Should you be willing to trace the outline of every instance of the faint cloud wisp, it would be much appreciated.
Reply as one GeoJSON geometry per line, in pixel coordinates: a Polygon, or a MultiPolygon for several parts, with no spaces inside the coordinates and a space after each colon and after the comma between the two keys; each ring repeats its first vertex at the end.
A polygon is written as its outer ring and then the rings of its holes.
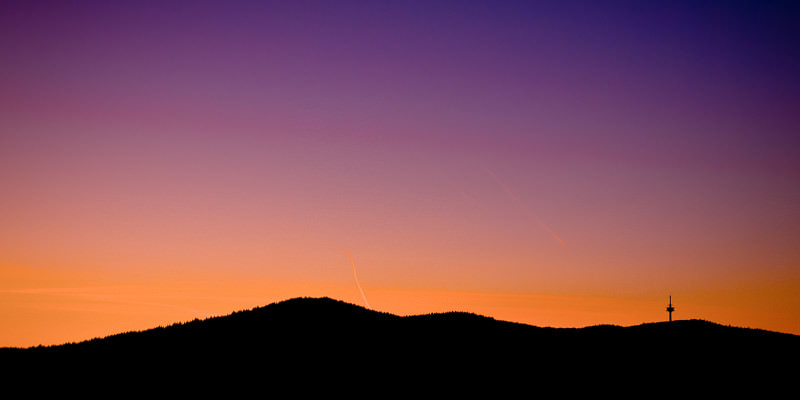
{"type": "Polygon", "coordinates": [[[551,229],[545,224],[532,212],[528,208],[522,200],[492,171],[487,168],[486,170],[494,180],[512,200],[528,217],[533,218],[536,223],[541,227],[562,246],[566,248],[566,243],[551,229]]]}
{"type": "Polygon", "coordinates": [[[355,265],[353,256],[346,250],[342,249],[347,255],[349,258],[351,262],[354,278],[356,284],[358,288],[366,307],[371,309],[371,307],[361,286],[358,277],[357,271],[355,265]]]}

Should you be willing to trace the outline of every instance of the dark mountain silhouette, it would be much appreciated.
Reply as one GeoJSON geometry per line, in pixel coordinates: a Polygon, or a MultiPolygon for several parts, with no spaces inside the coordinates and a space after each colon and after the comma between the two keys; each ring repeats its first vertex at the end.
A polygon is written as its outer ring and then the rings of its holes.
{"type": "Polygon", "coordinates": [[[604,385],[631,380],[666,386],[669,381],[683,382],[740,379],[766,378],[779,380],[794,375],[800,348],[800,336],[754,329],[731,327],[700,320],[649,323],[628,327],[605,325],[582,328],[545,328],[499,320],[469,313],[455,312],[403,317],[371,310],[328,298],[297,298],[225,316],[187,322],[164,327],[55,346],[0,349],[0,367],[6,376],[102,377],[103,382],[126,382],[131,376],[141,383],[206,382],[260,379],[276,385],[302,381],[318,389],[315,385],[357,385],[362,382],[402,385],[440,384],[456,379],[462,391],[466,385],[490,382],[513,386],[536,382],[541,385],[556,382],[593,382],[604,385]]]}

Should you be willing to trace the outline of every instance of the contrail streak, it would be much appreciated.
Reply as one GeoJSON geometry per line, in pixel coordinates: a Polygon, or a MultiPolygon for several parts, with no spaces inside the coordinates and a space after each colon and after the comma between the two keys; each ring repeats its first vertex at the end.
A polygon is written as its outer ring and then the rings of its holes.
{"type": "Polygon", "coordinates": [[[347,255],[350,259],[352,267],[355,282],[359,290],[366,307],[371,309],[371,307],[361,286],[358,277],[355,265],[353,256],[346,250],[342,249],[347,255]]]}
{"type": "Polygon", "coordinates": [[[488,169],[486,169],[495,181],[513,201],[516,205],[524,211],[526,215],[533,218],[537,224],[547,232],[564,247],[566,247],[566,243],[557,235],[533,213],[528,208],[524,202],[501,180],[500,180],[495,173],[488,169]]]}

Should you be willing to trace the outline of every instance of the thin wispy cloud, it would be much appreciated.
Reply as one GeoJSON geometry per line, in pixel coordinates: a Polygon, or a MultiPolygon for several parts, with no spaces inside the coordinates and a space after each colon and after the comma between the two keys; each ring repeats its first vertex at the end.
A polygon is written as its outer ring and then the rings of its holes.
{"type": "Polygon", "coordinates": [[[354,279],[360,293],[365,304],[367,308],[371,308],[366,296],[360,283],[359,280],[354,260],[353,256],[346,250],[341,249],[346,253],[349,258],[351,262],[354,279]]]}
{"type": "Polygon", "coordinates": [[[548,226],[535,215],[516,193],[515,193],[492,171],[487,168],[486,170],[493,179],[503,190],[519,209],[523,212],[526,217],[530,218],[542,228],[554,239],[562,246],[566,248],[566,243],[548,226]]]}

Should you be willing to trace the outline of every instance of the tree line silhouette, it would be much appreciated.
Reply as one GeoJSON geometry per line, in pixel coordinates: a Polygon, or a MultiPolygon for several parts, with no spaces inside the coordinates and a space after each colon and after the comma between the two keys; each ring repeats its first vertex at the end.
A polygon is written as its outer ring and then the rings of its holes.
{"type": "Polygon", "coordinates": [[[795,363],[800,351],[800,336],[760,330],[725,326],[702,320],[650,323],[629,327],[602,325],[580,328],[549,328],[509,322],[465,312],[451,312],[402,317],[327,298],[298,298],[224,316],[192,321],[62,345],[0,349],[0,367],[19,376],[53,376],[72,375],[102,377],[107,383],[138,375],[148,383],[166,379],[170,382],[268,377],[277,384],[302,378],[334,385],[364,381],[398,385],[397,379],[441,384],[457,377],[461,385],[488,381],[515,384],[531,382],[592,381],[603,383],[623,378],[662,384],[662,379],[708,375],[709,370],[727,377],[764,375],[781,377],[783,363],[795,363]]]}

